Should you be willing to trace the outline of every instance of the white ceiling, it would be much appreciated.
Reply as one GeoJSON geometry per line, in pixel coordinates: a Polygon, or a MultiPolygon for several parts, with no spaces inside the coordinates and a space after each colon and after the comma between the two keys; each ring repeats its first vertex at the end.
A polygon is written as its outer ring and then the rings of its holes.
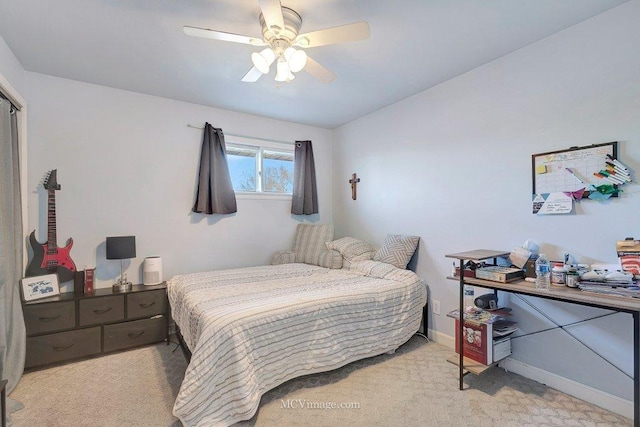
{"type": "Polygon", "coordinates": [[[369,23],[371,35],[368,40],[307,49],[307,54],[339,75],[333,83],[323,84],[301,71],[292,82],[276,86],[273,71],[254,84],[239,81],[252,65],[249,54],[260,49],[247,45],[189,37],[183,34],[182,25],[188,25],[259,37],[261,33],[258,18],[260,10],[256,0],[0,0],[0,34],[26,70],[148,94],[332,129],[459,75],[623,3],[629,0],[283,0],[282,5],[296,10],[303,18],[302,33],[364,20],[369,23]]]}

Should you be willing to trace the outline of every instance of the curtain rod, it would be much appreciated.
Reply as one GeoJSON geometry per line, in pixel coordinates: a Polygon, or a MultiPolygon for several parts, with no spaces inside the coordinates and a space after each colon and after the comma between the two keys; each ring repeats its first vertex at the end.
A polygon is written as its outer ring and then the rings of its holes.
{"type": "MultiPolygon", "coordinates": [[[[296,145],[296,143],[295,142],[272,139],[252,136],[232,133],[222,131],[226,135],[233,136],[242,138],[246,138],[260,140],[270,142],[280,143],[292,145],[296,145]]],[[[187,127],[203,130],[205,126],[200,126],[189,124],[187,124],[187,127]]]]}

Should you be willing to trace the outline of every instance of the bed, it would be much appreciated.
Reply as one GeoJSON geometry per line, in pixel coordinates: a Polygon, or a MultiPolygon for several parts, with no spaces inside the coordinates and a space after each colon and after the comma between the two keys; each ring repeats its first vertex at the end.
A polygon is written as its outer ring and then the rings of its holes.
{"type": "Polygon", "coordinates": [[[426,300],[426,286],[416,274],[384,262],[366,259],[350,262],[348,268],[335,269],[300,262],[188,274],[176,276],[168,281],[168,294],[173,317],[192,356],[172,412],[187,426],[227,426],[253,417],[264,393],[295,377],[336,369],[357,360],[393,351],[408,340],[419,329],[426,300]]]}

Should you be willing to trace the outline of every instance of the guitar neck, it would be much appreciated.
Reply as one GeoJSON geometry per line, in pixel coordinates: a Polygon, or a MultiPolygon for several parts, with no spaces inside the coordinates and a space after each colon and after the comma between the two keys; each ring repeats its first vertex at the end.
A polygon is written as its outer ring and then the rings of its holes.
{"type": "Polygon", "coordinates": [[[55,189],[48,189],[48,215],[47,213],[48,220],[48,240],[47,251],[49,254],[53,254],[57,253],[57,246],[56,223],[56,212],[55,193],[55,189]]]}

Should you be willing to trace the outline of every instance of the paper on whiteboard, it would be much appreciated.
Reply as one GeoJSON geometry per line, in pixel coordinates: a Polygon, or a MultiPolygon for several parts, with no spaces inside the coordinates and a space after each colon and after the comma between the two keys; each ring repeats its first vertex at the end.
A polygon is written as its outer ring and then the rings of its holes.
{"type": "Polygon", "coordinates": [[[573,210],[573,198],[562,192],[551,192],[553,193],[539,194],[533,194],[533,213],[538,215],[557,214],[570,214],[573,210]]]}

